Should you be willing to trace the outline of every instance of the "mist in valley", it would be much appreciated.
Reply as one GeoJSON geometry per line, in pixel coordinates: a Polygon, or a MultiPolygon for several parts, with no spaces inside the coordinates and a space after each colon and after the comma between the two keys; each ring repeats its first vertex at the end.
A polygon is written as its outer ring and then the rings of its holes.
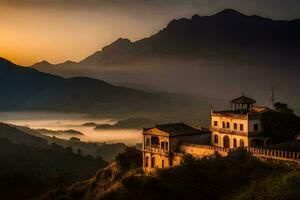
{"type": "Polygon", "coordinates": [[[80,62],[71,68],[66,65],[53,67],[52,73],[68,77],[79,76],[87,76],[103,80],[117,85],[126,86],[150,92],[163,93],[169,93],[187,95],[197,98],[198,100],[206,103],[205,110],[230,108],[229,101],[243,93],[256,99],[258,104],[272,107],[271,97],[272,93],[272,87],[274,87],[276,101],[288,103],[296,112],[300,113],[300,95],[295,92],[295,86],[299,85],[299,75],[300,71],[295,63],[291,62],[284,63],[280,58],[272,58],[272,61],[261,62],[256,60],[247,60],[248,64],[243,61],[236,59],[224,61],[219,61],[212,59],[179,59],[172,57],[165,58],[141,59],[141,61],[120,64],[96,65],[92,65],[86,66],[80,62]]]}
{"type": "Polygon", "coordinates": [[[84,126],[84,124],[89,122],[93,122],[97,124],[114,124],[118,121],[114,119],[97,118],[89,116],[84,114],[74,113],[50,112],[2,112],[0,115],[0,121],[6,123],[15,125],[28,127],[32,129],[42,129],[54,131],[61,131],[74,130],[79,132],[84,135],[74,134],[44,134],[50,136],[68,140],[73,137],[79,138],[82,142],[94,142],[117,143],[123,143],[129,145],[134,145],[141,142],[141,130],[133,129],[97,130],[92,126],[84,126]]]}

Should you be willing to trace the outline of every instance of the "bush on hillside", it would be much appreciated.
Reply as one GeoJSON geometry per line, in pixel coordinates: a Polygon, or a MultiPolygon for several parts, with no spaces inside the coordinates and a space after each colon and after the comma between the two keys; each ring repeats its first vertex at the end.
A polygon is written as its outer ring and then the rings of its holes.
{"type": "Polygon", "coordinates": [[[119,154],[116,158],[116,162],[122,171],[128,171],[134,169],[136,169],[142,167],[142,153],[134,147],[127,147],[124,152],[119,154]]]}

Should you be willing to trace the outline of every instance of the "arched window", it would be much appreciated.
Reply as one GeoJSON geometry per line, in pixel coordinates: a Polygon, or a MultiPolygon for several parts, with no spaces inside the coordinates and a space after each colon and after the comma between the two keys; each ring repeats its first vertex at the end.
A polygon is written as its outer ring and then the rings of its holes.
{"type": "Polygon", "coordinates": [[[145,146],[150,146],[150,140],[147,136],[145,143],[145,146]]]}
{"type": "Polygon", "coordinates": [[[159,139],[160,138],[156,136],[152,136],[151,139],[151,146],[155,148],[159,148],[159,143],[160,145],[159,139]]]}
{"type": "Polygon", "coordinates": [[[240,147],[244,147],[244,142],[241,138],[240,143],[240,147]]]}
{"type": "Polygon", "coordinates": [[[154,168],[155,166],[155,157],[152,157],[151,162],[151,168],[154,168]]]}
{"type": "Polygon", "coordinates": [[[226,148],[230,148],[230,141],[228,136],[225,136],[223,139],[223,147],[226,148]]]}
{"type": "Polygon", "coordinates": [[[235,139],[233,139],[233,147],[236,148],[237,146],[237,140],[235,139]]]}
{"type": "Polygon", "coordinates": [[[145,167],[148,167],[149,165],[149,157],[146,157],[145,162],[145,167]]]}
{"type": "Polygon", "coordinates": [[[214,135],[214,143],[217,144],[218,144],[218,135],[214,135]]]}

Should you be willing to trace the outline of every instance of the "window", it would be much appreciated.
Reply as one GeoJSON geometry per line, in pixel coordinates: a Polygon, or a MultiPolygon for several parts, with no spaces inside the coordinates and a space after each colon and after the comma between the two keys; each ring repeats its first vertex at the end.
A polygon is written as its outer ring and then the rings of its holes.
{"type": "Polygon", "coordinates": [[[244,131],[244,127],[243,124],[240,124],[240,131],[244,131]]]}
{"type": "Polygon", "coordinates": [[[235,139],[233,139],[233,147],[236,148],[237,146],[237,140],[235,139]]]}
{"type": "Polygon", "coordinates": [[[244,142],[241,138],[240,143],[240,147],[244,147],[244,142]]]}
{"type": "Polygon", "coordinates": [[[165,147],[165,143],[163,142],[161,142],[161,149],[164,149],[165,147]]]}
{"type": "Polygon", "coordinates": [[[230,124],[231,123],[227,122],[227,128],[230,129],[230,124]]]}
{"type": "Polygon", "coordinates": [[[216,128],[218,126],[218,122],[217,121],[213,121],[215,122],[213,123],[216,128]]]}
{"type": "Polygon", "coordinates": [[[148,167],[149,165],[149,157],[146,157],[145,162],[145,167],[148,167]]]}
{"type": "Polygon", "coordinates": [[[225,122],[222,122],[222,128],[225,128],[225,122]]]}
{"type": "Polygon", "coordinates": [[[230,141],[228,136],[225,136],[223,139],[223,147],[226,148],[230,148],[230,141]]]}
{"type": "Polygon", "coordinates": [[[234,130],[237,130],[237,123],[234,123],[234,130]]]}
{"type": "Polygon", "coordinates": [[[150,139],[147,137],[146,139],[145,146],[150,146],[150,139]]]}
{"type": "Polygon", "coordinates": [[[164,160],[162,160],[162,167],[163,169],[165,165],[164,164],[164,160]]]}
{"type": "Polygon", "coordinates": [[[168,150],[168,142],[165,142],[165,150],[169,151],[168,150]]]}
{"type": "Polygon", "coordinates": [[[151,168],[154,168],[155,166],[155,159],[156,158],[152,157],[151,162],[151,168]]]}
{"type": "Polygon", "coordinates": [[[217,144],[218,144],[218,135],[214,135],[214,143],[217,144]]]}
{"type": "Polygon", "coordinates": [[[259,127],[258,124],[254,124],[253,127],[254,131],[258,131],[259,127]]]}
{"type": "Polygon", "coordinates": [[[155,148],[159,148],[160,140],[159,142],[159,137],[155,136],[152,136],[151,139],[151,146],[155,148]]]}

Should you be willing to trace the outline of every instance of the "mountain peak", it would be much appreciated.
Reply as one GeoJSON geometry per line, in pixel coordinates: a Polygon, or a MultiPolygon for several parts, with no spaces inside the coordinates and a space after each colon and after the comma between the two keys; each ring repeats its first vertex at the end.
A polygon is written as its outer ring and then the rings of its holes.
{"type": "Polygon", "coordinates": [[[37,63],[36,63],[32,65],[33,69],[34,67],[38,67],[43,66],[43,67],[48,66],[52,66],[52,64],[45,60],[42,61],[37,63]]]}
{"type": "Polygon", "coordinates": [[[232,17],[243,16],[247,16],[233,9],[224,9],[224,10],[214,15],[217,16],[221,16],[226,17],[224,16],[232,17]]]}
{"type": "Polygon", "coordinates": [[[127,50],[134,44],[128,39],[126,39],[120,38],[118,39],[114,42],[108,46],[105,47],[101,50],[104,52],[109,53],[114,52],[114,53],[118,52],[123,49],[127,50]]]}
{"type": "Polygon", "coordinates": [[[44,60],[39,63],[37,64],[44,64],[51,65],[48,61],[44,60]]]}
{"type": "Polygon", "coordinates": [[[78,63],[70,60],[68,60],[62,63],[63,64],[76,64],[78,63]]]}
{"type": "Polygon", "coordinates": [[[115,47],[124,46],[128,46],[132,44],[132,43],[129,39],[125,38],[120,38],[118,39],[109,46],[117,46],[115,47]]]}

